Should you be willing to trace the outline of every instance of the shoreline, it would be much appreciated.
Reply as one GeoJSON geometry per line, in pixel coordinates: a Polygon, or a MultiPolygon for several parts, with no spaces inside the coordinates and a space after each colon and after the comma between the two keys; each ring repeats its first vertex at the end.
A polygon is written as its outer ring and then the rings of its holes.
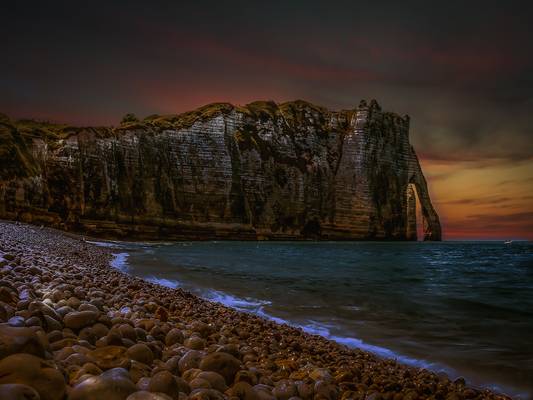
{"type": "MultiPolygon", "coordinates": [[[[33,335],[41,338],[40,358],[51,360],[58,382],[60,374],[64,379],[61,394],[53,398],[41,387],[34,387],[42,398],[59,399],[66,397],[76,399],[93,390],[109,389],[111,372],[119,377],[125,393],[129,394],[143,389],[170,394],[173,399],[235,398],[266,400],[277,398],[286,400],[290,398],[335,400],[362,399],[421,399],[433,396],[437,399],[507,399],[511,397],[469,387],[460,378],[453,382],[445,376],[382,358],[362,350],[350,348],[321,336],[306,333],[300,328],[284,325],[198,297],[179,288],[173,289],[137,278],[112,267],[113,248],[104,248],[82,240],[80,236],[51,229],[0,221],[0,252],[11,255],[0,271],[2,281],[11,282],[8,290],[19,299],[4,315],[17,314],[25,319],[10,320],[22,329],[30,329],[33,335]],[[92,312],[93,319],[86,324],[71,326],[70,320],[92,312]],[[115,352],[110,363],[100,350],[105,348],[109,352],[115,352]],[[216,355],[224,358],[223,367],[212,360],[216,355]]],[[[21,382],[9,376],[0,378],[0,384],[21,382]]],[[[31,385],[32,378],[23,382],[31,385]]]]}

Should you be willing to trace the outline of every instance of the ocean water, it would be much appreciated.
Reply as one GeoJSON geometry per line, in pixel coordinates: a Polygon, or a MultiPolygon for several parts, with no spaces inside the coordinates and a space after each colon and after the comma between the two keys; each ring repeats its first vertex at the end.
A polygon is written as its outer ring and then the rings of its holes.
{"type": "Polygon", "coordinates": [[[118,254],[113,265],[126,272],[169,287],[181,287],[205,298],[277,321],[301,327],[308,332],[322,335],[352,347],[357,347],[415,366],[445,372],[452,378],[463,376],[470,385],[489,388],[520,398],[530,398],[533,391],[533,242],[517,242],[507,245],[502,242],[416,242],[402,243],[380,242],[214,242],[142,243],[106,242],[118,254]]]}

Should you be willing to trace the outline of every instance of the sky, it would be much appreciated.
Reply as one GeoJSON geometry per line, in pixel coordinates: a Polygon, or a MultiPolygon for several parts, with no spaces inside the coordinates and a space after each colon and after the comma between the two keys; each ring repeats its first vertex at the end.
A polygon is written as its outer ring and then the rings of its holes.
{"type": "Polygon", "coordinates": [[[410,138],[420,158],[434,204],[442,220],[445,239],[533,239],[533,24],[533,3],[524,1],[440,1],[269,1],[94,1],[89,2],[35,1],[13,2],[0,6],[0,32],[5,47],[0,67],[0,111],[16,118],[27,117],[83,125],[114,125],[130,111],[139,116],[182,112],[216,101],[244,104],[256,100],[287,101],[301,98],[334,110],[353,108],[363,99],[376,99],[384,109],[411,116],[410,138]]]}

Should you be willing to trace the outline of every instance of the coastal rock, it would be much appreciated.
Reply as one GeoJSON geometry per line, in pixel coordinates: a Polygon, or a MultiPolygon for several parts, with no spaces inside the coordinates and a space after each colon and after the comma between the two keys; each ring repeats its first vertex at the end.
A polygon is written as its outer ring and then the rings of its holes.
{"type": "Polygon", "coordinates": [[[98,376],[92,376],[85,379],[74,387],[70,393],[69,400],[91,400],[95,399],[116,400],[125,400],[131,394],[137,391],[136,387],[130,379],[128,371],[122,368],[115,368],[107,371],[98,376]]]}
{"type": "MultiPolygon", "coordinates": [[[[439,219],[431,203],[427,186],[417,156],[409,141],[409,117],[383,111],[376,101],[364,102],[349,110],[333,111],[302,101],[280,103],[256,102],[243,106],[221,103],[208,105],[184,114],[127,122],[116,128],[82,128],[3,118],[0,124],[1,151],[7,156],[0,174],[0,219],[14,219],[102,236],[153,239],[331,239],[416,240],[416,197],[420,198],[425,240],[441,240],[441,229],[439,219]]],[[[80,306],[80,300],[73,296],[66,301],[74,310],[80,306]]],[[[161,310],[155,317],[167,321],[167,311],[161,310]]]]}
{"type": "Polygon", "coordinates": [[[62,400],[64,396],[66,388],[66,384],[63,375],[56,368],[54,364],[33,355],[20,353],[8,356],[0,360],[0,385],[7,384],[20,384],[30,386],[38,392],[41,400],[62,400]]]}

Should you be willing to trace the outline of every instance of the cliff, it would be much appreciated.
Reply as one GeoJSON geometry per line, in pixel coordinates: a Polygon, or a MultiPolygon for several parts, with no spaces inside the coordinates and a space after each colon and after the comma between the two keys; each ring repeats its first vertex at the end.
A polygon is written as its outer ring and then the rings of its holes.
{"type": "Polygon", "coordinates": [[[212,104],[181,115],[148,117],[140,121],[130,118],[117,127],[81,128],[24,120],[14,121],[0,114],[0,218],[18,220],[106,237],[150,239],[325,239],[416,240],[415,196],[418,195],[423,216],[424,240],[441,240],[440,221],[431,203],[426,183],[416,155],[408,140],[409,118],[382,111],[376,102],[362,103],[355,109],[335,112],[301,101],[285,103],[257,102],[241,107],[226,104],[212,104]]]}

